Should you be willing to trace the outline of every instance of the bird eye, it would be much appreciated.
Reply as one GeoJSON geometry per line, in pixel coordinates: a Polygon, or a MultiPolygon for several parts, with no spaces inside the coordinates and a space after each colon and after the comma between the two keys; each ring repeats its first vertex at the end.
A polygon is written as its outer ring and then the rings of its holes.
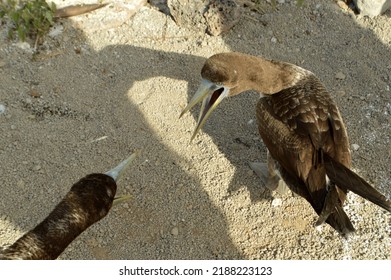
{"type": "Polygon", "coordinates": [[[113,190],[112,192],[111,188],[107,187],[106,190],[107,194],[110,198],[113,197],[113,190]]]}

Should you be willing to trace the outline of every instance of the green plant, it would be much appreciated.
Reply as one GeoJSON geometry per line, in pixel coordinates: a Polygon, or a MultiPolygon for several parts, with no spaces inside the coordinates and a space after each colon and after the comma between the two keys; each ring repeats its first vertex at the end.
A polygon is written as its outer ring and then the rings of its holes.
{"type": "Polygon", "coordinates": [[[22,0],[0,0],[0,20],[8,24],[8,38],[13,39],[16,32],[20,40],[25,41],[27,36],[36,40],[36,44],[43,36],[47,34],[54,21],[54,15],[56,8],[54,3],[49,4],[44,0],[34,0],[30,1],[22,0]]]}

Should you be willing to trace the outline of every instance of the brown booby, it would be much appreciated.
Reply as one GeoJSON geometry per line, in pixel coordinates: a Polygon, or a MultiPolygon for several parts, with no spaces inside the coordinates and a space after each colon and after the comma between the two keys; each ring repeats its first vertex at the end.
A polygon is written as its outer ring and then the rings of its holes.
{"type": "Polygon", "coordinates": [[[261,98],[257,104],[256,111],[259,132],[268,151],[268,162],[259,173],[266,173],[268,178],[264,178],[267,187],[274,190],[282,179],[293,192],[305,198],[311,205],[319,216],[317,225],[326,222],[344,236],[355,230],[342,206],[349,190],[391,212],[391,202],[359,176],[351,170],[351,158],[348,137],[344,123],[336,104],[319,79],[311,72],[293,64],[261,58],[236,52],[212,55],[205,63],[201,71],[202,83],[186,108],[182,111],[181,116],[202,100],[202,105],[197,125],[191,140],[199,132],[212,112],[223,99],[250,90],[258,91],[261,98]]]}
{"type": "Polygon", "coordinates": [[[43,260],[56,259],[74,239],[90,226],[100,220],[107,215],[112,206],[121,202],[128,200],[130,197],[126,195],[115,197],[117,186],[116,182],[124,171],[135,158],[137,154],[132,154],[131,156],[119,164],[118,166],[104,174],[98,173],[89,174],[74,184],[66,195],[48,216],[39,224],[36,227],[25,234],[14,243],[0,252],[0,260],[14,259],[25,260],[43,260]]]}

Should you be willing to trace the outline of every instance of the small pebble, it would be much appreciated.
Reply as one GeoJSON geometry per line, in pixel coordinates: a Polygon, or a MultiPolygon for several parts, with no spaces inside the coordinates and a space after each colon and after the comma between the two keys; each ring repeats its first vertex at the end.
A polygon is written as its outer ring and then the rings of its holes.
{"type": "Polygon", "coordinates": [[[63,32],[64,28],[62,25],[55,25],[57,26],[53,26],[50,30],[48,34],[49,37],[54,38],[58,36],[63,32]]]}
{"type": "Polygon", "coordinates": [[[0,104],[0,114],[3,114],[5,112],[6,108],[3,104],[0,104]]]}
{"type": "Polygon", "coordinates": [[[275,207],[281,206],[282,204],[282,200],[278,198],[274,198],[272,202],[272,206],[275,207]]]}
{"type": "Polygon", "coordinates": [[[321,225],[315,226],[315,229],[320,232],[321,232],[323,228],[323,224],[321,225]]]}
{"type": "Polygon", "coordinates": [[[177,236],[179,234],[179,230],[178,227],[174,227],[173,229],[172,227],[171,233],[172,235],[177,236]]]}
{"type": "Polygon", "coordinates": [[[26,42],[19,42],[14,45],[19,48],[28,53],[33,53],[33,48],[31,48],[30,44],[26,42]]]}
{"type": "Polygon", "coordinates": [[[272,43],[277,43],[277,38],[276,37],[272,37],[271,40],[272,43]]]}
{"type": "Polygon", "coordinates": [[[347,4],[343,1],[339,1],[341,0],[337,1],[337,5],[342,9],[345,11],[347,11],[349,8],[347,4]]]}
{"type": "Polygon", "coordinates": [[[342,97],[346,95],[346,92],[342,90],[340,90],[335,93],[340,97],[342,97]]]}
{"type": "Polygon", "coordinates": [[[344,80],[346,77],[346,75],[341,72],[338,72],[335,76],[336,79],[340,80],[344,80]]]}
{"type": "Polygon", "coordinates": [[[33,167],[34,172],[35,171],[39,171],[41,168],[41,166],[39,165],[37,165],[33,167]]]}
{"type": "Polygon", "coordinates": [[[17,183],[17,187],[20,188],[24,187],[25,185],[24,181],[22,180],[18,180],[17,183]]]}
{"type": "Polygon", "coordinates": [[[356,151],[361,147],[357,144],[353,144],[351,145],[354,152],[355,151],[356,151]]]}
{"type": "Polygon", "coordinates": [[[41,95],[36,89],[32,89],[30,93],[31,96],[35,98],[37,98],[41,96],[41,95]]]}

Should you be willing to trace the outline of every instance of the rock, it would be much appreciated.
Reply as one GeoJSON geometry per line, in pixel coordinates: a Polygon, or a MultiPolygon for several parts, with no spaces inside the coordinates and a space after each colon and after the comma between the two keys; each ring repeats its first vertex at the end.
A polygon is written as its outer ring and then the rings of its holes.
{"type": "Polygon", "coordinates": [[[207,12],[205,12],[204,16],[206,20],[207,26],[207,32],[213,36],[217,36],[221,34],[230,30],[234,26],[238,23],[241,15],[240,9],[236,2],[232,0],[217,0],[211,2],[208,8],[207,12]]]}
{"type": "Polygon", "coordinates": [[[337,72],[339,73],[336,73],[335,78],[339,80],[344,80],[346,77],[346,75],[341,72],[337,72]]]}
{"type": "Polygon", "coordinates": [[[346,92],[344,90],[340,90],[335,93],[340,97],[342,97],[346,95],[346,92]]]}
{"type": "Polygon", "coordinates": [[[353,0],[353,1],[360,12],[361,14],[371,16],[371,17],[379,15],[383,13],[387,10],[391,8],[391,0],[353,0]]]}
{"type": "Polygon", "coordinates": [[[38,171],[41,170],[41,166],[39,165],[35,165],[33,168],[34,171],[38,171]]]}
{"type": "Polygon", "coordinates": [[[173,229],[172,227],[171,233],[172,235],[177,236],[179,234],[179,230],[178,227],[174,227],[173,229]]]}
{"type": "Polygon", "coordinates": [[[194,30],[199,30],[201,25],[203,30],[206,23],[203,14],[207,9],[207,5],[209,1],[205,0],[168,0],[167,4],[171,14],[177,25],[194,30]]]}
{"type": "Polygon", "coordinates": [[[25,185],[24,181],[20,179],[21,180],[18,180],[16,184],[18,188],[22,188],[26,186],[25,185]]]}
{"type": "Polygon", "coordinates": [[[50,29],[50,30],[48,34],[49,37],[54,38],[62,34],[62,33],[64,29],[63,25],[59,24],[58,24],[54,26],[50,29]]]}
{"type": "Polygon", "coordinates": [[[29,43],[25,42],[19,42],[15,44],[15,46],[21,49],[27,53],[33,53],[34,51],[32,47],[31,47],[29,43]]]}
{"type": "Polygon", "coordinates": [[[249,125],[253,125],[255,121],[254,119],[250,119],[247,123],[249,125]]]}
{"type": "Polygon", "coordinates": [[[247,171],[247,174],[249,177],[254,175],[254,171],[250,169],[250,170],[247,171]]]}
{"type": "Polygon", "coordinates": [[[1,104],[0,105],[0,114],[3,114],[4,113],[6,109],[5,105],[1,104]]]}
{"type": "Polygon", "coordinates": [[[347,11],[349,10],[349,6],[343,1],[339,0],[338,2],[337,0],[337,4],[342,10],[347,11]]]}
{"type": "Polygon", "coordinates": [[[33,89],[30,91],[30,95],[35,98],[41,97],[41,95],[36,89],[33,89]]]}
{"type": "Polygon", "coordinates": [[[358,144],[352,144],[351,146],[353,150],[353,151],[357,151],[360,147],[358,144]]]}
{"type": "Polygon", "coordinates": [[[240,8],[234,0],[210,0],[212,1],[204,0],[168,0],[167,4],[170,10],[170,12],[175,21],[179,26],[193,30],[202,32],[206,29],[210,35],[217,36],[231,29],[239,20],[241,14],[240,12],[240,8]]]}
{"type": "Polygon", "coordinates": [[[278,198],[274,198],[272,201],[272,205],[273,207],[277,207],[282,205],[282,200],[278,198]]]}

